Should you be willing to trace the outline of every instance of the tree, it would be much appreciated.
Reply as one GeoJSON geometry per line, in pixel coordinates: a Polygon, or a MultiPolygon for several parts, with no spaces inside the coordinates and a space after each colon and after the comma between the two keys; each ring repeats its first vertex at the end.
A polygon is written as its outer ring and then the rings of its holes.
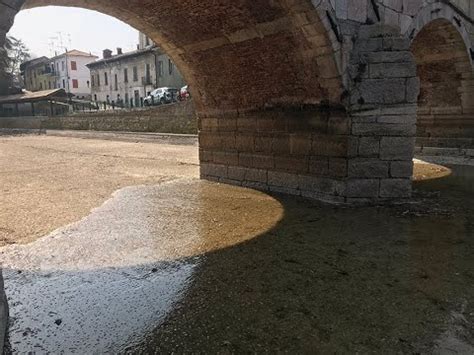
{"type": "Polygon", "coordinates": [[[20,65],[31,57],[28,49],[22,40],[17,39],[11,36],[7,36],[4,47],[0,49],[0,93],[6,93],[16,87],[22,87],[22,80],[20,68],[20,65]]]}

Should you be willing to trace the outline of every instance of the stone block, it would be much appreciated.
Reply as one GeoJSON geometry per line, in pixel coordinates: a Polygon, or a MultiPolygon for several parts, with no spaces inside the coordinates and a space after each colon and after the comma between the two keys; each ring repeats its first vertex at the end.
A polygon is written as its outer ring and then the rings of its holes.
{"type": "Polygon", "coordinates": [[[259,169],[274,169],[275,167],[274,157],[272,155],[268,155],[256,154],[257,155],[253,155],[252,163],[251,167],[259,169]]]}
{"type": "Polygon", "coordinates": [[[268,185],[264,184],[266,183],[261,183],[249,181],[244,181],[243,183],[242,181],[242,186],[247,188],[256,189],[254,190],[268,191],[268,185]]]}
{"type": "Polygon", "coordinates": [[[370,123],[368,124],[352,124],[352,130],[353,134],[357,135],[370,136],[396,136],[411,137],[415,135],[416,131],[416,125],[400,124],[392,124],[376,123],[374,124],[370,123]]]}
{"type": "Polygon", "coordinates": [[[390,176],[393,178],[411,178],[413,174],[413,162],[414,161],[411,160],[407,161],[395,161],[390,163],[390,176]]]}
{"type": "Polygon", "coordinates": [[[320,176],[325,176],[327,175],[329,170],[329,159],[326,157],[311,157],[309,161],[309,173],[313,175],[320,176]]]}
{"type": "Polygon", "coordinates": [[[342,157],[347,156],[348,142],[348,137],[326,136],[318,135],[314,135],[312,139],[312,154],[317,156],[338,157],[342,157]]]}
{"type": "Polygon", "coordinates": [[[361,137],[359,140],[359,156],[364,157],[375,157],[379,156],[380,150],[380,138],[378,137],[361,137]]]}
{"type": "Polygon", "coordinates": [[[383,179],[380,183],[380,197],[385,198],[407,198],[411,197],[412,183],[410,179],[383,179]]]}
{"type": "Polygon", "coordinates": [[[289,137],[289,146],[290,154],[295,155],[309,155],[311,151],[312,138],[310,133],[292,133],[289,137]]]}
{"type": "Polygon", "coordinates": [[[269,186],[278,187],[282,187],[292,189],[297,189],[298,187],[298,177],[297,175],[288,173],[272,171],[268,171],[268,184],[269,186]]]}
{"type": "Polygon", "coordinates": [[[308,197],[308,193],[314,193],[335,196],[339,196],[343,194],[345,186],[345,182],[338,180],[329,178],[325,178],[302,175],[298,177],[299,190],[300,189],[304,195],[308,197]]]}
{"type": "Polygon", "coordinates": [[[201,176],[208,177],[206,176],[222,177],[226,178],[227,176],[227,166],[223,165],[214,164],[206,163],[202,164],[201,162],[200,168],[200,172],[201,176]]]}
{"type": "Polygon", "coordinates": [[[229,166],[228,169],[227,175],[229,179],[241,181],[245,180],[247,171],[248,171],[248,168],[239,167],[233,166],[229,166]]]}
{"type": "Polygon", "coordinates": [[[223,165],[227,165],[227,166],[231,165],[235,166],[239,165],[239,156],[237,152],[213,152],[213,162],[216,164],[223,165]]]}
{"type": "Polygon", "coordinates": [[[199,156],[200,162],[212,162],[213,160],[213,152],[211,151],[200,149],[199,150],[199,156]]]}
{"type": "Polygon", "coordinates": [[[267,184],[267,172],[266,170],[258,169],[248,169],[245,177],[246,181],[262,183],[267,184]]]}
{"type": "Polygon", "coordinates": [[[413,158],[414,153],[415,141],[415,137],[382,137],[380,147],[380,158],[386,160],[409,160],[413,158]]]}
{"type": "Polygon", "coordinates": [[[382,161],[378,159],[351,159],[348,164],[348,173],[349,177],[360,178],[387,178],[389,175],[389,162],[382,161]]]}
{"type": "Polygon", "coordinates": [[[346,177],[348,172],[348,163],[346,158],[329,158],[328,165],[328,176],[332,177],[343,178],[341,177],[346,177]]]}
{"type": "Polygon", "coordinates": [[[412,62],[398,63],[382,63],[370,64],[369,67],[370,78],[378,79],[387,78],[412,78],[416,76],[416,66],[414,61],[412,62]]]}
{"type": "Polygon", "coordinates": [[[349,198],[377,198],[379,195],[379,188],[380,180],[376,179],[348,179],[347,184],[345,192],[345,196],[349,198]]]}
{"type": "Polygon", "coordinates": [[[277,170],[286,171],[298,174],[307,173],[309,168],[308,165],[309,158],[305,157],[278,156],[274,156],[275,167],[277,170]]]}

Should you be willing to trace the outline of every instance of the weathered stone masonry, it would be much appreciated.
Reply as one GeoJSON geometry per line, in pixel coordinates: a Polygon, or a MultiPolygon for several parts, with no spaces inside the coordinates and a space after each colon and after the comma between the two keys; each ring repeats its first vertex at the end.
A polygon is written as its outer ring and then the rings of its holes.
{"type": "Polygon", "coordinates": [[[16,11],[23,6],[63,5],[84,7],[113,15],[146,33],[173,58],[192,87],[199,119],[201,174],[206,179],[340,202],[367,202],[409,197],[411,192],[412,160],[416,134],[422,144],[471,146],[472,142],[474,87],[472,78],[473,6],[468,0],[441,1],[431,0],[260,0],[214,1],[210,4],[199,0],[169,2],[157,0],[143,6],[141,1],[109,0],[1,0],[0,5],[0,39],[9,28],[16,11]]]}

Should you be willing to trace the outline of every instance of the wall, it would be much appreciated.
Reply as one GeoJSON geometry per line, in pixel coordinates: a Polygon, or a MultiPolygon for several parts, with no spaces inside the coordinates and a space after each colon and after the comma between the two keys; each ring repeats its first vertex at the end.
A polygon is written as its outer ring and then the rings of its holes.
{"type": "Polygon", "coordinates": [[[96,113],[78,114],[69,116],[53,117],[24,117],[0,118],[0,128],[7,129],[43,129],[76,130],[115,131],[152,132],[184,134],[197,134],[197,119],[192,101],[173,105],[168,105],[139,110],[108,111],[96,113]]]}

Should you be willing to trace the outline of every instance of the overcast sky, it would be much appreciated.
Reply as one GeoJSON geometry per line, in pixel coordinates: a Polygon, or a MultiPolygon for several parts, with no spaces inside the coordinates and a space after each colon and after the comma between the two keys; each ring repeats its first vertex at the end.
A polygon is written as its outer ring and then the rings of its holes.
{"type": "Polygon", "coordinates": [[[103,49],[109,48],[115,52],[117,47],[121,47],[125,52],[135,49],[138,42],[138,32],[128,25],[112,17],[93,11],[83,9],[51,6],[31,9],[21,11],[15,18],[15,22],[9,34],[24,41],[31,52],[37,56],[50,56],[55,55],[50,42],[54,42],[55,50],[60,52],[60,41],[58,32],[62,32],[63,44],[69,49],[75,49],[92,53],[100,57],[103,49]]]}

